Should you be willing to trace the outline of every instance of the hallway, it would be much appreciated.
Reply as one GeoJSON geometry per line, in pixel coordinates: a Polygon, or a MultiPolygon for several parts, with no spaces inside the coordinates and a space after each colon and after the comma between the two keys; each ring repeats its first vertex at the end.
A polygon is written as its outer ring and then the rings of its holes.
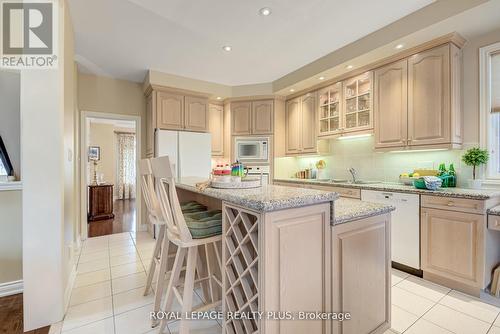
{"type": "Polygon", "coordinates": [[[88,238],[94,237],[125,232],[135,232],[136,224],[136,203],[135,199],[126,199],[124,200],[115,200],[114,203],[113,212],[115,216],[114,219],[103,220],[97,221],[93,221],[88,224],[88,238]]]}

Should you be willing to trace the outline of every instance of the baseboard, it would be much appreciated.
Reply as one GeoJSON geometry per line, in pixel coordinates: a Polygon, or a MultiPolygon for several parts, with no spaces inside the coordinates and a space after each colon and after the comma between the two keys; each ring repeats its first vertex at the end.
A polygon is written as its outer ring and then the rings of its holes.
{"type": "Polygon", "coordinates": [[[76,261],[72,268],[71,272],[69,276],[64,295],[64,299],[65,303],[64,308],[64,313],[66,313],[69,306],[70,299],[77,273],[77,266],[76,261]]]}
{"type": "Polygon", "coordinates": [[[0,284],[0,297],[3,297],[21,293],[23,292],[23,280],[17,280],[19,281],[15,281],[3,283],[0,284]]]}

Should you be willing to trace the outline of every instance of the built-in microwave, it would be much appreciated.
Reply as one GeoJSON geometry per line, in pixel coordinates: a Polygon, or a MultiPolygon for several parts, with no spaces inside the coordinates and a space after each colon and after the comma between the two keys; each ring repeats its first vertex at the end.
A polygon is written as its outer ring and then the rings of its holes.
{"type": "Polygon", "coordinates": [[[270,142],[269,138],[263,137],[259,138],[245,137],[235,137],[234,154],[234,159],[243,163],[255,163],[268,164],[270,161],[270,147],[269,149],[270,142]]]}

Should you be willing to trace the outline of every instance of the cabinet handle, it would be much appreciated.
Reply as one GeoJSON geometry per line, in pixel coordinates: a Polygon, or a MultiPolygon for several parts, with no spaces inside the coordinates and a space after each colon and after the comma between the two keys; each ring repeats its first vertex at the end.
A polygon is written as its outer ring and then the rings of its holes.
{"type": "Polygon", "coordinates": [[[454,202],[453,201],[449,201],[447,204],[447,206],[451,207],[454,206],[454,202]]]}
{"type": "Polygon", "coordinates": [[[494,223],[494,227],[500,227],[500,221],[499,220],[495,220],[494,223]]]}

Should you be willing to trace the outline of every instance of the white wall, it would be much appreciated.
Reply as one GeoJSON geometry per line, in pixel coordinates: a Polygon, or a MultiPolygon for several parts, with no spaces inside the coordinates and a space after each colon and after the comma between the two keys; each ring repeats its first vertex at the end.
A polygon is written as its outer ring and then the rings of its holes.
{"type": "Polygon", "coordinates": [[[19,179],[20,175],[20,120],[20,74],[15,72],[0,70],[0,134],[4,142],[16,175],[19,179]]]}
{"type": "Polygon", "coordinates": [[[14,282],[22,279],[22,190],[0,191],[0,243],[0,284],[14,282]]]}

